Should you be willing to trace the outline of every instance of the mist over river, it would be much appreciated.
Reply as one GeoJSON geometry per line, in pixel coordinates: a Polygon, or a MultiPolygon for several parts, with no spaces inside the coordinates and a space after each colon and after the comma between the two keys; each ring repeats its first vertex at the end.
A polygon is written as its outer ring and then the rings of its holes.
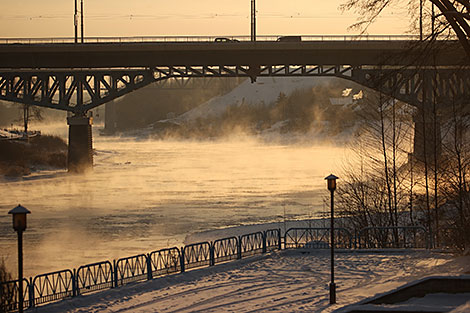
{"type": "Polygon", "coordinates": [[[284,221],[284,210],[288,219],[313,218],[317,212],[325,211],[324,197],[328,196],[324,179],[331,172],[339,172],[346,150],[340,147],[318,146],[311,144],[267,144],[248,138],[219,141],[158,141],[116,137],[100,137],[95,130],[94,143],[94,172],[84,175],[73,175],[63,171],[40,171],[23,178],[0,178],[1,189],[0,206],[0,252],[11,272],[16,273],[16,234],[12,228],[11,217],[6,213],[19,203],[33,212],[28,217],[28,227],[24,234],[24,267],[25,277],[105,260],[110,260],[173,246],[182,246],[186,236],[196,232],[233,226],[284,221]]]}

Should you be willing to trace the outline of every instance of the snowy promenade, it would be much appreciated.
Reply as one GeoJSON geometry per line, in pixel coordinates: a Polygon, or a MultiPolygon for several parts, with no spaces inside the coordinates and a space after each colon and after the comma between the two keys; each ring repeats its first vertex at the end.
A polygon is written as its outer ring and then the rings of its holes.
{"type": "Polygon", "coordinates": [[[286,250],[205,268],[134,284],[90,295],[82,296],[37,308],[34,312],[330,312],[363,299],[392,289],[419,278],[432,275],[459,275],[470,272],[470,257],[454,257],[450,254],[425,251],[391,251],[341,252],[336,255],[337,304],[331,307],[328,303],[329,263],[329,250],[286,250]]]}

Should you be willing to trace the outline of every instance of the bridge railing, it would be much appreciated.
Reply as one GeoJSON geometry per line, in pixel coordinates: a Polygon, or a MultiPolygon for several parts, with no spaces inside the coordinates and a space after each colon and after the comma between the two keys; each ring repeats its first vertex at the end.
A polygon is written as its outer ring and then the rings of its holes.
{"type": "MultiPolygon", "coordinates": [[[[215,42],[217,38],[225,38],[234,41],[248,42],[252,40],[250,36],[132,36],[130,37],[84,37],[84,43],[89,44],[99,44],[112,43],[116,44],[123,43],[187,43],[210,42],[215,42]]],[[[419,36],[415,35],[301,35],[302,41],[390,41],[406,41],[419,40],[419,36]]],[[[51,38],[0,38],[0,44],[75,44],[75,37],[53,37],[51,38]]],[[[284,35],[265,35],[263,36],[257,36],[257,41],[276,41],[284,35]]]]}

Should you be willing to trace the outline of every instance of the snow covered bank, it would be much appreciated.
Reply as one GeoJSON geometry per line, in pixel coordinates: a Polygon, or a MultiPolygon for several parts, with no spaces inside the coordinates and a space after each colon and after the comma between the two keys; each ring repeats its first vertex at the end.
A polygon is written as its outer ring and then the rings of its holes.
{"type": "Polygon", "coordinates": [[[327,84],[333,79],[328,77],[283,77],[279,78],[267,77],[259,77],[255,83],[251,83],[250,80],[247,80],[227,94],[219,97],[216,97],[201,105],[183,114],[174,120],[179,121],[183,121],[192,120],[210,115],[215,116],[219,116],[231,106],[238,106],[242,104],[247,104],[258,105],[263,102],[266,106],[276,101],[280,93],[287,95],[291,94],[293,91],[307,89],[319,84],[327,84]]]}
{"type": "Polygon", "coordinates": [[[470,257],[455,258],[449,254],[436,253],[428,251],[399,251],[356,252],[338,253],[336,257],[337,303],[331,307],[328,303],[329,263],[329,250],[286,250],[265,255],[174,275],[86,296],[79,297],[38,308],[36,312],[263,312],[267,311],[282,312],[330,312],[334,310],[397,287],[407,282],[426,276],[438,274],[455,275],[470,271],[470,257]]]}
{"type": "Polygon", "coordinates": [[[289,228],[301,228],[324,227],[329,227],[329,219],[313,219],[309,220],[289,220],[277,222],[261,224],[245,225],[201,232],[191,234],[186,237],[183,244],[189,244],[207,241],[212,241],[230,236],[241,236],[247,234],[258,232],[261,232],[272,229],[281,229],[281,234],[284,234],[289,228]]]}

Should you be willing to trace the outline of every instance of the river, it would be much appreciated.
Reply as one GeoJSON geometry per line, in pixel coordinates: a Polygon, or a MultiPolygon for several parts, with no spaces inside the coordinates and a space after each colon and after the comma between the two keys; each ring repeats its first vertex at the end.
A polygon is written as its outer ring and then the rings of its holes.
{"type": "Polygon", "coordinates": [[[247,137],[220,141],[165,141],[117,137],[101,137],[95,132],[94,143],[95,152],[93,172],[85,175],[75,175],[62,171],[43,170],[23,178],[12,179],[0,178],[1,189],[0,206],[0,250],[9,269],[16,274],[16,233],[12,230],[11,219],[7,212],[19,203],[33,212],[28,217],[28,227],[24,234],[24,276],[30,276],[104,260],[110,260],[173,246],[182,246],[187,235],[197,232],[240,225],[282,221],[286,219],[305,219],[327,210],[323,201],[328,194],[324,177],[333,172],[339,172],[345,153],[345,148],[321,145],[265,143],[247,137]]]}

